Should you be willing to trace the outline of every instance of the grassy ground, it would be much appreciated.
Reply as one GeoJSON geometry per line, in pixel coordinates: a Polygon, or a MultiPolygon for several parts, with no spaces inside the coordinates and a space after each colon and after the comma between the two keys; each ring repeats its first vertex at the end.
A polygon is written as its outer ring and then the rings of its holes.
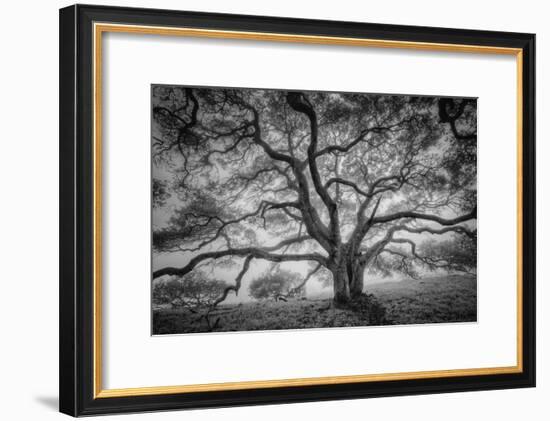
{"type": "Polygon", "coordinates": [[[476,321],[477,311],[477,285],[476,278],[471,276],[451,275],[444,277],[436,277],[417,280],[410,280],[393,283],[374,284],[368,287],[368,291],[374,294],[386,309],[386,316],[395,324],[414,324],[452,322],[467,322],[476,321]]]}
{"type": "Polygon", "coordinates": [[[419,280],[409,280],[368,285],[367,289],[386,310],[386,318],[374,317],[368,312],[334,308],[331,304],[331,300],[323,299],[298,300],[286,302],[253,302],[234,305],[220,305],[210,316],[208,322],[199,315],[183,309],[158,309],[153,312],[153,334],[183,333],[215,331],[240,331],[359,326],[390,324],[411,324],[476,321],[477,307],[476,294],[477,286],[475,277],[455,275],[441,277],[431,277],[419,280]],[[219,322],[215,325],[217,318],[219,322]]]}

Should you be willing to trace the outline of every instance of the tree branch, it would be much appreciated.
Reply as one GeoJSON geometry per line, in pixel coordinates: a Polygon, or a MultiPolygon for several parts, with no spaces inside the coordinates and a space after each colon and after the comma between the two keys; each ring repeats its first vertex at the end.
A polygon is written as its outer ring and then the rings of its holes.
{"type": "Polygon", "coordinates": [[[299,191],[300,201],[303,205],[302,207],[304,218],[304,222],[310,235],[316,239],[322,247],[328,250],[331,247],[328,241],[329,235],[327,228],[322,222],[310,199],[308,182],[301,170],[301,163],[295,158],[274,150],[269,144],[262,139],[259,115],[257,109],[240,98],[239,102],[242,106],[253,114],[253,126],[255,130],[253,139],[255,143],[261,147],[265,151],[268,156],[277,161],[286,162],[290,166],[297,181],[297,186],[299,191]]]}
{"type": "Polygon", "coordinates": [[[464,272],[469,272],[460,268],[460,266],[454,265],[446,259],[440,258],[433,258],[426,256],[421,256],[416,250],[417,246],[415,242],[409,239],[392,239],[390,243],[406,244],[410,246],[411,252],[411,257],[397,250],[389,249],[384,248],[381,252],[384,252],[400,256],[405,259],[415,259],[429,267],[435,269],[451,269],[458,270],[464,272]]]}
{"type": "Polygon", "coordinates": [[[456,126],[456,121],[461,117],[465,110],[466,106],[474,100],[468,99],[463,99],[459,104],[455,113],[451,115],[448,110],[448,105],[453,106],[454,104],[453,99],[447,98],[443,98],[439,100],[439,115],[441,122],[449,124],[452,132],[456,139],[461,140],[472,140],[477,138],[477,135],[475,131],[471,133],[460,133],[456,126]]]}
{"type": "Polygon", "coordinates": [[[409,211],[403,211],[388,215],[384,215],[379,217],[375,217],[372,221],[373,224],[379,224],[393,221],[404,218],[409,218],[433,221],[445,226],[453,225],[473,219],[477,218],[477,207],[475,207],[470,213],[459,216],[455,218],[446,219],[436,215],[425,214],[409,211]]]}
{"type": "Polygon", "coordinates": [[[339,241],[339,232],[338,209],[336,204],[328,193],[327,189],[323,186],[316,161],[316,154],[318,139],[318,125],[316,113],[313,107],[307,98],[303,93],[293,92],[287,92],[287,102],[292,109],[307,116],[310,122],[310,143],[307,150],[307,158],[311,175],[315,190],[327,208],[329,213],[331,237],[335,243],[339,241]]]}
{"type": "Polygon", "coordinates": [[[234,291],[237,296],[241,285],[242,279],[248,270],[253,257],[251,256],[246,257],[241,270],[237,276],[235,280],[235,285],[227,286],[224,291],[220,297],[216,299],[212,305],[213,308],[225,300],[230,292],[234,291]]]}
{"type": "Polygon", "coordinates": [[[339,177],[332,177],[325,183],[324,188],[327,189],[333,184],[339,184],[346,185],[351,187],[358,193],[363,196],[368,197],[369,197],[369,193],[363,190],[355,183],[351,181],[346,180],[339,177]]]}
{"type": "Polygon", "coordinates": [[[315,273],[321,269],[322,265],[321,263],[318,263],[306,276],[300,284],[290,290],[287,296],[290,296],[299,291],[302,289],[315,273]]]}
{"type": "Polygon", "coordinates": [[[183,276],[189,273],[200,263],[209,259],[216,259],[229,256],[242,257],[248,256],[259,259],[262,259],[274,262],[295,261],[316,261],[324,265],[326,264],[326,258],[320,254],[316,253],[294,254],[277,254],[272,252],[281,248],[287,245],[301,242],[312,239],[310,236],[302,236],[284,240],[273,246],[261,248],[257,247],[235,248],[230,248],[226,250],[206,252],[192,258],[186,266],[178,268],[172,267],[167,267],[153,272],[153,279],[166,275],[172,275],[183,276]]]}

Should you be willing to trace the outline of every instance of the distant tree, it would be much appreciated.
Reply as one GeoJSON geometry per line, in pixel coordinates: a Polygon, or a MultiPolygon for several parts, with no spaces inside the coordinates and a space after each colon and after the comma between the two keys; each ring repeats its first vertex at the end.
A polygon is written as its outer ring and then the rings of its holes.
{"type": "Polygon", "coordinates": [[[470,236],[458,235],[453,235],[450,239],[439,242],[425,242],[420,245],[420,253],[423,255],[420,257],[425,265],[432,269],[445,269],[450,271],[474,273],[477,265],[477,236],[475,233],[470,236]]]}
{"type": "Polygon", "coordinates": [[[279,269],[274,271],[269,270],[252,280],[249,286],[249,295],[254,298],[260,300],[264,299],[283,300],[300,296],[305,293],[305,283],[302,277],[296,273],[279,269]]]}
{"type": "Polygon", "coordinates": [[[182,277],[174,277],[165,281],[160,281],[154,284],[152,295],[154,304],[169,304],[173,307],[179,307],[184,308],[195,314],[198,322],[205,322],[207,331],[214,331],[219,325],[221,319],[218,314],[213,313],[219,303],[224,300],[229,290],[228,286],[224,281],[209,279],[199,272],[194,272],[182,277]]]}
{"type": "MultiPolygon", "coordinates": [[[[464,99],[342,93],[233,89],[200,89],[157,85],[153,90],[153,151],[155,162],[174,178],[170,188],[184,206],[164,210],[173,214],[168,224],[155,230],[153,241],[156,252],[192,254],[182,265],[162,267],[154,271],[153,279],[168,275],[184,276],[203,266],[227,259],[243,264],[234,284],[226,288],[220,298],[224,299],[230,291],[238,292],[243,277],[254,259],[272,262],[307,262],[321,266],[331,274],[334,302],[342,305],[363,294],[365,270],[372,268],[413,273],[419,265],[434,265],[422,251],[431,253],[436,249],[419,250],[419,233],[445,237],[451,234],[468,237],[474,234],[477,211],[476,169],[477,135],[477,104],[475,99],[464,99]]],[[[442,253],[465,250],[447,247],[442,253]]]]}
{"type": "Polygon", "coordinates": [[[227,286],[225,282],[206,278],[199,272],[194,272],[184,277],[174,277],[165,281],[160,281],[154,284],[152,294],[154,303],[159,304],[171,304],[175,306],[183,306],[196,311],[202,308],[210,307],[215,304],[217,299],[222,295],[227,286]]]}
{"type": "Polygon", "coordinates": [[[156,282],[153,286],[152,293],[152,300],[154,304],[172,304],[177,302],[177,300],[180,300],[183,294],[183,284],[180,279],[174,277],[168,280],[164,281],[160,281],[156,282]]]}

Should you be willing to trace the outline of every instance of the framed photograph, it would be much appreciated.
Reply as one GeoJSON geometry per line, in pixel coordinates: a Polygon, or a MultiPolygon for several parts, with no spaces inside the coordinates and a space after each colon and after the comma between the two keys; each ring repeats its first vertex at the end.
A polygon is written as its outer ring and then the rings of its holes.
{"type": "Polygon", "coordinates": [[[535,35],[529,34],[78,5],[60,10],[60,411],[72,416],[527,387],[535,386],[535,35]]]}

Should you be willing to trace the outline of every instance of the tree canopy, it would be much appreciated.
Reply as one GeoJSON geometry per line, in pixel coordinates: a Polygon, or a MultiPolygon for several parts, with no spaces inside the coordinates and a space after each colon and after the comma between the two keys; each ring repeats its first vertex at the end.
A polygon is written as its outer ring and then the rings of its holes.
{"type": "Polygon", "coordinates": [[[477,102],[473,99],[319,92],[155,86],[153,90],[153,202],[158,221],[153,233],[153,246],[156,253],[185,253],[185,265],[161,267],[153,272],[153,278],[169,275],[185,276],[203,265],[241,262],[234,284],[226,287],[221,299],[238,292],[253,259],[273,262],[307,262],[311,268],[305,278],[318,271],[331,272],[335,302],[344,302],[363,291],[364,270],[388,273],[399,271],[413,275],[418,268],[473,271],[476,265],[476,206],[477,102]]]}

